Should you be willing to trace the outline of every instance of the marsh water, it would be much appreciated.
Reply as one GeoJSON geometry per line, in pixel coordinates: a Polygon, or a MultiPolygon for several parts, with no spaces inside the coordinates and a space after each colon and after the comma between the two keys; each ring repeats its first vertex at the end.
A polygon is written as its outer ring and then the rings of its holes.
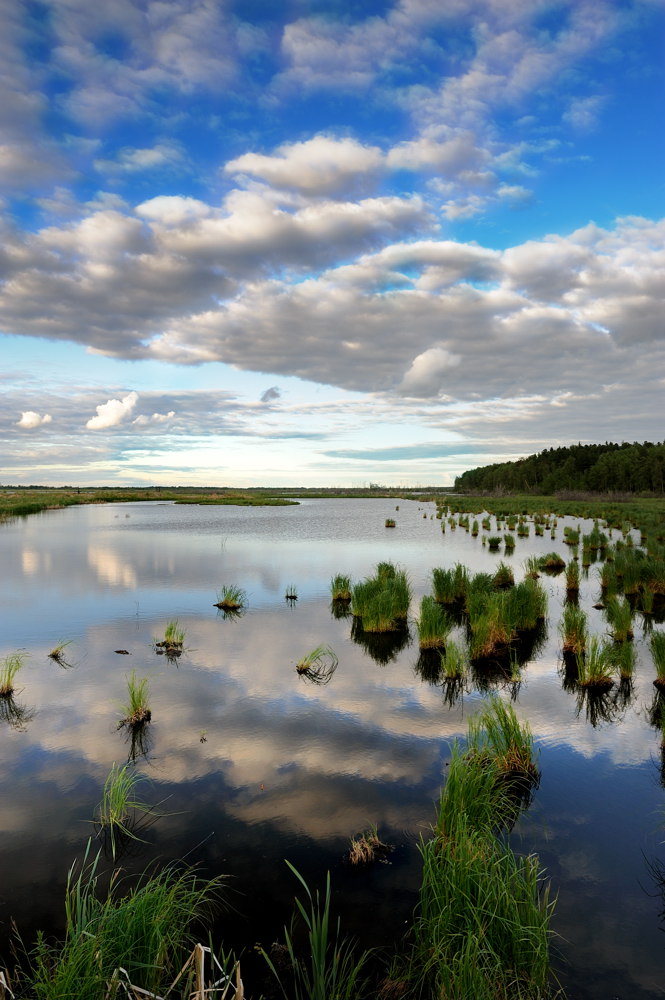
{"type": "MultiPolygon", "coordinates": [[[[243,508],[150,503],[77,507],[14,520],[0,527],[1,597],[0,658],[21,649],[26,655],[13,701],[0,704],[0,936],[7,942],[12,918],[28,944],[38,928],[56,934],[63,926],[63,897],[68,869],[95,835],[94,816],[110,766],[132,759],[143,777],[141,796],[156,806],[155,817],[119,859],[128,872],[183,857],[207,874],[228,873],[232,910],[223,915],[215,932],[250,958],[256,942],[269,946],[289,919],[298,884],[284,862],[286,858],[316,887],[331,873],[335,908],[346,931],[365,945],[391,946],[402,941],[417,901],[420,872],[419,839],[431,825],[453,739],[464,735],[469,717],[495,689],[533,729],[539,756],[541,783],[512,836],[516,851],[537,851],[556,895],[555,964],[568,996],[580,1000],[644,1000],[665,995],[664,915],[665,809],[659,732],[650,723],[654,671],[640,614],[635,617],[637,668],[632,685],[614,688],[600,703],[581,700],[563,685],[557,626],[564,597],[563,578],[542,576],[549,600],[548,626],[517,684],[499,678],[479,683],[473,676],[458,699],[446,698],[442,685],[420,668],[415,626],[391,645],[358,642],[350,618],[331,613],[330,577],[341,572],[359,581],[386,559],[407,570],[414,588],[413,618],[421,595],[431,592],[431,570],[460,561],[475,571],[493,569],[503,558],[521,579],[526,556],[555,550],[570,558],[561,533],[568,519],[559,519],[557,536],[518,538],[514,555],[494,554],[463,529],[442,531],[433,504],[415,501],[329,499],[287,507],[243,508]],[[130,672],[148,679],[152,720],[138,745],[119,725],[130,672]],[[357,871],[343,862],[350,838],[373,825],[394,848],[387,862],[357,871]],[[320,643],[333,647],[340,664],[328,684],[318,685],[296,674],[296,661],[320,643]],[[245,614],[232,618],[213,606],[224,584],[241,586],[249,596],[245,614]],[[155,644],[173,618],[185,629],[184,653],[177,658],[157,654],[155,644]],[[59,641],[66,641],[61,664],[47,656],[59,641]],[[297,601],[284,599],[290,586],[297,587],[297,601]]],[[[594,566],[582,580],[580,603],[588,610],[592,632],[606,633],[594,566]]]]}

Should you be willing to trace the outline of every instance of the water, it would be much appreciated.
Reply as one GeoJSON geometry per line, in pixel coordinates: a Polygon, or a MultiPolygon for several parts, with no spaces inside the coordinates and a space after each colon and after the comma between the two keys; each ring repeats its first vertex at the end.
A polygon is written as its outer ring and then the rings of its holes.
{"type": "MultiPolygon", "coordinates": [[[[461,561],[474,571],[493,569],[502,557],[520,578],[525,557],[554,550],[570,555],[559,537],[518,539],[514,557],[496,556],[460,528],[443,534],[430,503],[366,499],[304,501],[299,507],[251,508],[141,504],[80,507],[33,516],[0,526],[1,598],[0,656],[22,648],[28,654],[13,702],[24,714],[0,722],[0,926],[7,933],[12,916],[28,942],[38,927],[53,933],[62,928],[66,871],[96,831],[92,822],[110,766],[134,753],[146,781],[140,791],[160,815],[121,859],[127,870],[186,856],[208,874],[229,873],[234,911],[222,917],[218,931],[234,947],[270,946],[288,920],[297,884],[284,863],[286,857],[316,886],[331,871],[335,902],[347,931],[370,945],[400,941],[416,903],[419,880],[418,839],[430,826],[452,739],[465,733],[468,717],[485,697],[473,686],[451,707],[438,687],[420,679],[414,626],[409,640],[374,657],[351,638],[351,620],[331,615],[328,582],[339,571],[361,580],[383,559],[406,568],[414,586],[413,615],[421,595],[430,591],[432,568],[461,561]],[[130,671],[148,678],[153,719],[145,745],[134,748],[118,726],[130,671]],[[358,873],[342,863],[350,838],[372,824],[395,848],[389,862],[358,873]],[[317,686],[296,675],[296,660],[322,642],[334,648],[340,664],[329,685],[317,686]],[[213,605],[223,584],[239,585],[248,592],[248,612],[238,619],[226,618],[213,605]],[[154,644],[174,617],[186,630],[185,653],[174,662],[156,654],[154,644]],[[70,666],[57,665],[47,654],[59,640],[72,640],[63,653],[70,666]],[[283,599],[289,584],[297,585],[298,602],[283,599]],[[387,516],[397,519],[395,530],[383,527],[387,516]]],[[[501,690],[533,730],[540,753],[541,785],[515,833],[516,849],[537,851],[558,895],[554,924],[562,980],[574,1000],[641,1000],[663,996],[663,895],[654,865],[665,864],[665,808],[658,734],[649,722],[653,672],[639,616],[636,625],[637,672],[630,693],[611,692],[601,719],[561,686],[557,625],[563,598],[563,578],[541,578],[549,594],[548,633],[518,688],[501,690]]],[[[580,592],[594,632],[606,631],[593,567],[580,592]]]]}

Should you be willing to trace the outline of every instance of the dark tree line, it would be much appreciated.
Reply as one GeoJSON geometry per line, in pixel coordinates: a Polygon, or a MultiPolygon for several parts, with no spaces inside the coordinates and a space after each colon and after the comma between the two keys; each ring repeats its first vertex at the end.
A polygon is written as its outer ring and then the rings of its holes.
{"type": "Polygon", "coordinates": [[[584,445],[580,444],[559,448],[551,448],[521,460],[486,466],[467,471],[455,480],[455,490],[461,492],[488,492],[499,491],[547,495],[570,490],[606,493],[611,492],[665,494],[665,443],[616,443],[584,445]]]}

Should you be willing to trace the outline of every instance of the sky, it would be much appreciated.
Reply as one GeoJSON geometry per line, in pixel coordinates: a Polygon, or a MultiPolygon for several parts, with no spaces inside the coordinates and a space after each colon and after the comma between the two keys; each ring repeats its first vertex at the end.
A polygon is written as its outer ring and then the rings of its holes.
{"type": "Polygon", "coordinates": [[[450,485],[463,470],[574,442],[663,440],[665,405],[665,0],[105,0],[3,0],[0,12],[0,483],[7,485],[391,486],[450,485]]]}

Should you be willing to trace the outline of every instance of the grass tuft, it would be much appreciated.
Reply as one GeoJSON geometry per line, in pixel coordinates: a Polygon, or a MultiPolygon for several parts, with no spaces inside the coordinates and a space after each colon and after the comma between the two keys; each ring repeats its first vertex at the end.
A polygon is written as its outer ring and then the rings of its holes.
{"type": "Polygon", "coordinates": [[[245,607],[247,603],[247,596],[246,591],[239,587],[234,585],[225,585],[217,593],[217,601],[214,606],[224,610],[236,611],[245,607]]]}
{"type": "Polygon", "coordinates": [[[7,698],[13,694],[14,690],[14,682],[17,674],[24,665],[26,654],[18,652],[6,655],[0,662],[0,697],[7,698]]]}

